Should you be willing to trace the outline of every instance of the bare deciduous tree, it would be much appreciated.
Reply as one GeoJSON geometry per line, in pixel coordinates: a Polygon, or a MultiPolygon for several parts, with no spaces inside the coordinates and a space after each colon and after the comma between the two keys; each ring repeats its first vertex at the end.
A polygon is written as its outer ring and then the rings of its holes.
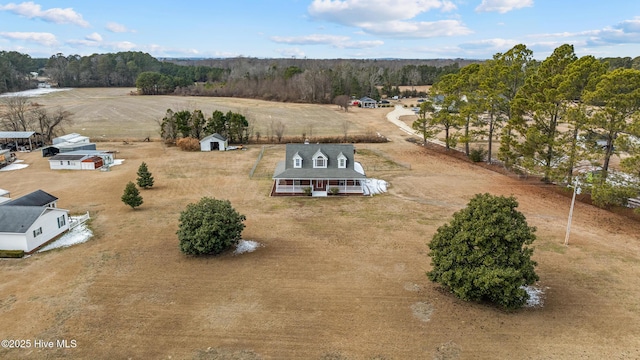
{"type": "Polygon", "coordinates": [[[45,108],[36,108],[33,113],[37,123],[38,130],[43,135],[43,142],[50,143],[53,138],[64,132],[64,126],[72,123],[71,117],[72,113],[66,111],[59,107],[50,114],[45,108]]]}
{"type": "Polygon", "coordinates": [[[31,129],[32,116],[31,112],[34,110],[34,106],[29,102],[27,97],[21,96],[14,96],[10,97],[7,97],[3,103],[4,110],[0,115],[1,127],[10,131],[27,131],[31,129]]]}
{"type": "Polygon", "coordinates": [[[272,122],[272,127],[278,142],[281,142],[282,139],[285,131],[286,125],[279,120],[277,122],[273,123],[272,122]]]}
{"type": "Polygon", "coordinates": [[[339,95],[334,98],[334,104],[335,104],[339,106],[346,112],[348,112],[348,109],[350,105],[350,97],[347,95],[339,95]]]}

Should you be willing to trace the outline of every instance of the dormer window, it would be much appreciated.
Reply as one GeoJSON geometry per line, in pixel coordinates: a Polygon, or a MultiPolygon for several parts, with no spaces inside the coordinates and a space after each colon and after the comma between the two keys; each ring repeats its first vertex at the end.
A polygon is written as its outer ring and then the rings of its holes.
{"type": "Polygon", "coordinates": [[[346,168],[347,163],[347,159],[345,155],[341,152],[338,156],[337,158],[338,162],[338,168],[342,168],[342,169],[346,168]]]}
{"type": "Polygon", "coordinates": [[[302,158],[297,152],[293,157],[293,167],[296,168],[302,168],[302,158]]]}
{"type": "Polygon", "coordinates": [[[314,154],[313,159],[313,167],[316,168],[327,168],[328,159],[327,156],[322,153],[320,149],[314,154]]]}

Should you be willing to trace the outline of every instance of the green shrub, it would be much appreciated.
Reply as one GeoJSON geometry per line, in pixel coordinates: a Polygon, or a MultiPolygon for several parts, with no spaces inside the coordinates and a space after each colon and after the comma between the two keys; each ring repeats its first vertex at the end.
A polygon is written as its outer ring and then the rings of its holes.
{"type": "Polygon", "coordinates": [[[228,200],[219,200],[214,198],[204,197],[197,203],[187,205],[186,209],[180,214],[179,223],[179,229],[177,233],[180,243],[180,249],[184,254],[195,255],[219,254],[237,244],[241,238],[241,234],[245,226],[243,222],[247,218],[240,214],[233,208],[228,200]]]}
{"type": "Polygon", "coordinates": [[[305,187],[304,186],[303,191],[306,196],[310,196],[312,195],[312,191],[311,187],[305,187]]]}
{"type": "Polygon", "coordinates": [[[442,285],[460,299],[468,301],[489,301],[507,309],[514,309],[523,306],[529,297],[523,286],[532,284],[539,279],[533,268],[537,265],[531,258],[534,249],[529,247],[535,239],[535,228],[528,226],[524,215],[515,209],[519,203],[512,197],[495,196],[488,194],[477,194],[465,208],[453,214],[452,221],[438,228],[429,245],[433,269],[427,273],[429,279],[442,285]]]}
{"type": "Polygon", "coordinates": [[[333,187],[329,189],[329,193],[332,195],[338,195],[340,191],[339,188],[335,187],[333,187]]]}
{"type": "Polygon", "coordinates": [[[629,198],[635,197],[638,193],[636,189],[626,186],[618,186],[612,185],[606,182],[594,183],[591,189],[591,198],[594,205],[604,208],[609,208],[613,206],[626,206],[629,198]]]}
{"type": "Polygon", "coordinates": [[[487,151],[482,149],[471,149],[469,153],[469,159],[473,162],[480,162],[484,161],[484,159],[487,153],[487,151]]]}
{"type": "Polygon", "coordinates": [[[24,255],[24,251],[22,250],[0,250],[0,258],[22,258],[24,255]]]}

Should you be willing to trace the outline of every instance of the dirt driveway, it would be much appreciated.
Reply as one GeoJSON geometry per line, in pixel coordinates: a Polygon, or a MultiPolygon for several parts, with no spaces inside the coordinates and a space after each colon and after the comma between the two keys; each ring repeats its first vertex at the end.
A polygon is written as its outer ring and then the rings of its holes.
{"type": "Polygon", "coordinates": [[[386,120],[384,108],[370,112],[358,111],[347,116],[361,128],[373,127],[393,141],[385,144],[357,144],[356,159],[362,162],[369,176],[389,181],[389,193],[377,197],[319,198],[271,198],[269,172],[284,155],[284,145],[266,146],[258,177],[248,178],[262,148],[251,146],[246,151],[187,153],[155,143],[102,142],[98,148],[118,151],[117,157],[126,161],[110,171],[51,171],[37,152],[18,154],[30,167],[13,172],[0,172],[0,188],[10,190],[14,198],[40,188],[60,198],[58,206],[76,213],[91,212],[94,235],[90,242],[17,260],[0,260],[0,339],[30,339],[29,349],[0,349],[0,358],[17,359],[445,359],[640,359],[640,224],[579,202],[575,208],[570,247],[562,246],[570,198],[422,148],[405,140],[408,136],[386,120]],[[460,302],[428,281],[424,273],[431,268],[426,244],[437,229],[479,192],[516,196],[530,224],[538,228],[535,255],[545,305],[508,314],[487,305],[460,302]],[[186,257],[179,252],[175,233],[180,210],[204,196],[228,199],[247,219],[243,238],[263,244],[253,253],[200,258],[186,257]],[[145,160],[157,183],[152,190],[141,191],[145,204],[133,211],[119,201],[127,181],[135,180],[138,165],[145,160]],[[54,341],[54,348],[34,348],[34,340],[54,341]],[[57,340],[76,340],[74,348],[61,348],[57,340]]]}

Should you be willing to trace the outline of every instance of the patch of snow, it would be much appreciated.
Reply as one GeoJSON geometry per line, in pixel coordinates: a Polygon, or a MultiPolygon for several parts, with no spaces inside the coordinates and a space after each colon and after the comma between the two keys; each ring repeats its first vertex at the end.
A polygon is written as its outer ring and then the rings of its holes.
{"type": "Polygon", "coordinates": [[[114,159],[114,161],[110,166],[122,165],[122,163],[126,160],[124,159],[114,159]]]}
{"type": "Polygon", "coordinates": [[[91,230],[87,228],[86,224],[81,224],[76,227],[65,234],[55,241],[47,245],[37,252],[42,252],[47,251],[58,248],[62,248],[67,247],[85,242],[91,238],[93,234],[91,230]]]}
{"type": "Polygon", "coordinates": [[[35,97],[55,92],[71,90],[71,88],[36,88],[38,89],[24,90],[26,91],[15,92],[0,94],[0,97],[14,97],[18,96],[29,97],[35,97]]]}
{"type": "Polygon", "coordinates": [[[359,173],[363,175],[365,175],[365,172],[361,163],[357,162],[354,162],[354,170],[359,173]]]}
{"type": "Polygon", "coordinates": [[[252,252],[256,250],[259,247],[263,246],[263,245],[257,242],[248,240],[240,240],[234,252],[234,255],[238,255],[243,253],[252,252]]]}
{"type": "Polygon", "coordinates": [[[544,298],[544,290],[540,288],[534,286],[528,285],[530,286],[523,286],[529,297],[525,306],[528,307],[542,307],[544,298]]]}
{"type": "Polygon", "coordinates": [[[387,192],[388,183],[386,181],[378,179],[365,179],[362,183],[363,194],[372,196],[377,194],[381,194],[387,192]]]}
{"type": "MultiPolygon", "coordinates": [[[[18,164],[15,163],[8,165],[0,169],[0,171],[10,171],[22,169],[27,167],[30,165],[24,164],[18,164]]],[[[18,162],[17,160],[16,162],[18,162]]]]}

